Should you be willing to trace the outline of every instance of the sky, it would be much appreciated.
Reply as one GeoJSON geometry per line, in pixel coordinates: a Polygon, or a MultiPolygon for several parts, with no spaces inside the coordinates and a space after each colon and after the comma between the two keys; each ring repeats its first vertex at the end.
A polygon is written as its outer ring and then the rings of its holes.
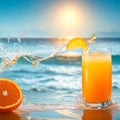
{"type": "Polygon", "coordinates": [[[27,33],[23,35],[26,37],[66,37],[75,36],[88,37],[92,35],[90,34],[95,34],[99,37],[120,37],[120,0],[0,0],[0,37],[17,37],[25,33],[27,33]]]}

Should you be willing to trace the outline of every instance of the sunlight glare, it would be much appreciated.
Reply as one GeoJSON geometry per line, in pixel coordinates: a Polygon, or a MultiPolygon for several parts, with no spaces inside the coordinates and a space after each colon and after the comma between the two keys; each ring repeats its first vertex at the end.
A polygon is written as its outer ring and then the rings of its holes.
{"type": "Polygon", "coordinates": [[[71,9],[67,9],[69,10],[63,11],[63,14],[62,19],[64,24],[69,25],[75,25],[77,22],[78,17],[77,12],[77,11],[71,9]]]}
{"type": "Polygon", "coordinates": [[[89,17],[89,13],[82,3],[81,6],[79,6],[75,4],[66,4],[64,5],[60,5],[56,7],[53,11],[54,14],[52,14],[53,16],[50,22],[50,26],[53,28],[54,27],[56,33],[57,31],[57,34],[62,34],[65,38],[65,36],[69,37],[67,36],[75,36],[79,34],[84,34],[87,29],[88,31],[89,25],[92,22],[88,22],[89,17]]]}
{"type": "Polygon", "coordinates": [[[67,21],[71,20],[69,21],[73,21],[75,17],[76,17],[74,12],[69,10],[69,11],[66,12],[65,18],[67,21]]]}

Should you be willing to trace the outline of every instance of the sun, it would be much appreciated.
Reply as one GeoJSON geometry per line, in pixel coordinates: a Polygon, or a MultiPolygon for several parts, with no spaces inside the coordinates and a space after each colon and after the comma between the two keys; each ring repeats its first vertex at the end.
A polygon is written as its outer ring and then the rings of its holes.
{"type": "Polygon", "coordinates": [[[62,34],[68,37],[69,36],[76,36],[78,34],[82,34],[87,30],[90,23],[91,22],[88,22],[89,15],[87,11],[86,6],[85,8],[83,4],[79,5],[79,6],[75,3],[73,4],[69,3],[67,4],[60,4],[59,6],[55,7],[54,11],[51,13],[55,13],[51,15],[53,15],[53,16],[51,20],[50,25],[50,26],[55,29],[53,30],[58,34],[62,34]]]}
{"type": "Polygon", "coordinates": [[[76,16],[75,17],[75,12],[71,10],[67,10],[69,11],[66,11],[65,16],[65,20],[67,21],[71,20],[69,21],[73,21],[74,20],[76,16]]]}
{"type": "Polygon", "coordinates": [[[63,12],[62,20],[64,23],[64,24],[68,25],[72,25],[77,23],[77,17],[78,19],[77,11],[70,9],[66,10],[63,12]]]}

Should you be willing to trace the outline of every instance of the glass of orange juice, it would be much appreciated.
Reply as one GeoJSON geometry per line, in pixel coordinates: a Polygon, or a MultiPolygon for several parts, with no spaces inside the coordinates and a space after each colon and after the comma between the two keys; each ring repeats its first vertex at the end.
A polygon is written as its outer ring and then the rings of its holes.
{"type": "Polygon", "coordinates": [[[92,47],[92,49],[89,49],[89,52],[82,55],[82,90],[83,100],[86,105],[94,107],[104,107],[108,106],[111,102],[112,90],[112,66],[111,53],[110,48],[92,47]]]}

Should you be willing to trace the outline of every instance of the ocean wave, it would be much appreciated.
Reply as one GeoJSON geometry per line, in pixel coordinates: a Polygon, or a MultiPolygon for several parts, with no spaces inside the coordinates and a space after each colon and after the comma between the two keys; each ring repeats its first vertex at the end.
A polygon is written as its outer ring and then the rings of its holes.
{"type": "Polygon", "coordinates": [[[120,89],[120,86],[116,85],[113,85],[112,89],[114,90],[119,89],[120,89]]]}
{"type": "MultiPolygon", "coordinates": [[[[57,65],[55,64],[60,65],[72,65],[70,64],[76,65],[81,64],[81,54],[73,52],[68,53],[60,54],[59,54],[53,57],[51,57],[47,59],[41,61],[41,59],[45,58],[46,57],[34,56],[32,59],[31,56],[27,55],[22,56],[18,59],[17,63],[20,64],[30,64],[35,60],[40,60],[40,63],[44,64],[48,64],[50,65],[54,64],[57,65]],[[25,56],[27,59],[27,60],[23,57],[25,56]]],[[[120,64],[120,55],[112,55],[112,63],[115,64],[120,64]]],[[[0,58],[0,62],[2,62],[2,58],[0,58]]]]}
{"type": "MultiPolygon", "coordinates": [[[[72,82],[71,81],[71,85],[72,83],[75,85],[72,85],[72,86],[68,84],[67,86],[65,82],[65,85],[61,86],[63,85],[58,82],[50,82],[52,83],[48,82],[51,84],[43,83],[47,85],[44,85],[41,83],[39,83],[43,85],[38,86],[34,85],[32,87],[32,85],[26,88],[22,87],[23,90],[29,91],[33,91],[44,92],[42,93],[47,92],[47,93],[50,92],[60,92],[61,91],[63,93],[69,93],[80,92],[82,90],[81,85],[77,85],[76,87],[75,83],[72,82]]],[[[112,87],[113,91],[116,90],[120,90],[120,85],[118,80],[117,82],[113,82],[112,87]]]]}
{"type": "MultiPolygon", "coordinates": [[[[62,55],[58,55],[54,57],[50,58],[46,60],[41,61],[40,63],[45,64],[49,64],[49,65],[53,64],[57,65],[55,64],[62,65],[69,65],[73,64],[74,65],[78,65],[79,64],[80,66],[81,62],[81,54],[60,54],[62,55]]],[[[120,55],[112,55],[112,64],[120,64],[120,55]]],[[[22,64],[20,63],[25,64],[31,64],[22,57],[18,60],[18,63],[22,64]]]]}
{"type": "MultiPolygon", "coordinates": [[[[79,88],[80,89],[75,89],[61,88],[61,89],[56,87],[51,86],[44,88],[41,89],[36,87],[32,87],[28,89],[24,88],[26,89],[22,88],[23,92],[24,90],[27,91],[34,91],[46,93],[45,92],[47,93],[50,92],[60,92],[60,91],[64,93],[69,93],[80,92],[81,89],[79,88]]],[[[120,86],[118,85],[113,85],[112,88],[114,90],[120,90],[120,86]]]]}
{"type": "MultiPolygon", "coordinates": [[[[31,63],[35,61],[33,60],[38,60],[39,58],[40,62],[40,63],[45,64],[49,64],[49,65],[53,64],[57,65],[55,64],[60,65],[58,64],[63,65],[67,65],[71,64],[76,65],[77,64],[81,64],[81,59],[80,55],[75,55],[77,56],[73,55],[58,55],[50,58],[46,60],[41,61],[42,58],[43,60],[43,57],[36,57],[36,59],[32,59],[32,61],[29,55],[28,57],[26,54],[28,60],[26,60],[23,56],[18,59],[17,64],[31,64],[31,63]]],[[[0,61],[2,61],[1,59],[0,61]]]]}
{"type": "MultiPolygon", "coordinates": [[[[35,78],[29,79],[24,78],[20,80],[16,80],[21,86],[22,89],[27,91],[31,91],[46,92],[56,92],[60,91],[65,93],[66,91],[66,93],[79,92],[81,90],[82,90],[81,76],[79,80],[79,78],[75,78],[73,75],[73,77],[59,76],[54,76],[54,79],[53,77],[43,78],[45,77],[41,78],[39,78],[33,79],[35,78]]],[[[118,74],[117,76],[113,76],[112,89],[114,90],[118,90],[120,89],[120,85],[119,81],[120,83],[119,79],[120,77],[118,74]]]]}
{"type": "Polygon", "coordinates": [[[120,64],[120,55],[112,55],[112,63],[115,64],[120,64]]]}

